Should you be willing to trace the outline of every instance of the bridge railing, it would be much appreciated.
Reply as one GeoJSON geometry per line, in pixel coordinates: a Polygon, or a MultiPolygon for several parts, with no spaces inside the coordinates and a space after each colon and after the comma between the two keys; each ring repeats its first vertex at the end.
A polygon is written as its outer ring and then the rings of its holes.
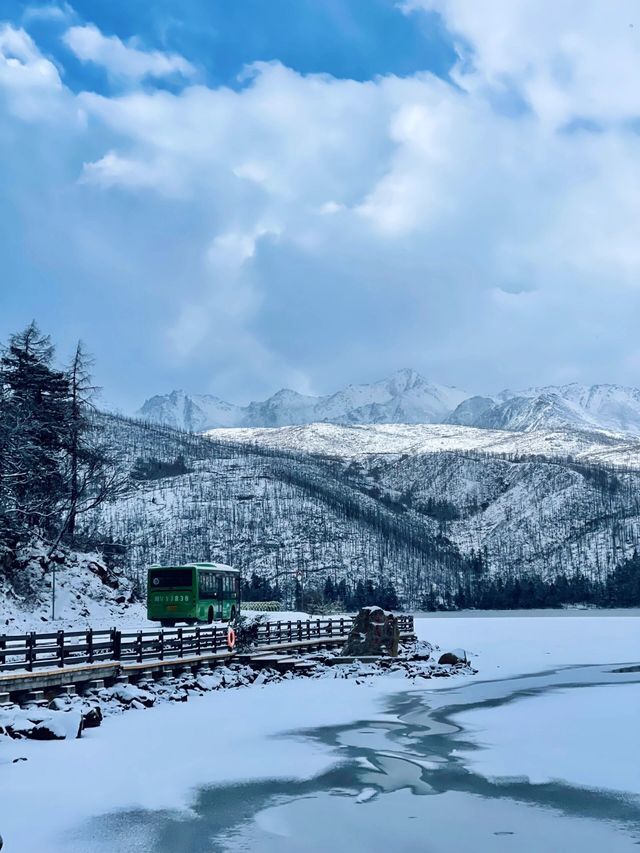
{"type": "MultiPolygon", "coordinates": [[[[113,629],[106,630],[60,631],[49,633],[28,632],[20,635],[0,635],[0,671],[24,670],[31,671],[42,668],[63,667],[114,661],[128,663],[207,656],[229,652],[226,626],[204,625],[181,628],[133,631],[113,629]]],[[[305,620],[278,620],[259,625],[254,648],[258,650],[278,644],[305,645],[345,639],[352,627],[353,617],[346,616],[338,618],[320,618],[305,620]]],[[[413,633],[413,616],[401,614],[398,618],[400,632],[405,635],[413,633]]]]}

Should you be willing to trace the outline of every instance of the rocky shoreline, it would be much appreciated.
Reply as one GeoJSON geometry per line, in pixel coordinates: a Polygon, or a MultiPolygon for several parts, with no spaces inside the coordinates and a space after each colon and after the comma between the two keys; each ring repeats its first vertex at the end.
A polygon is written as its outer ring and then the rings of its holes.
{"type": "Polygon", "coordinates": [[[0,707],[0,739],[66,740],[81,737],[83,730],[99,726],[104,718],[130,710],[143,710],[165,702],[185,702],[194,697],[218,690],[261,686],[294,679],[355,679],[357,684],[376,676],[393,674],[413,682],[434,678],[444,678],[476,672],[461,650],[443,653],[426,641],[417,641],[402,648],[397,656],[347,658],[337,651],[296,655],[302,667],[284,672],[269,667],[258,669],[246,664],[234,663],[215,667],[201,666],[195,672],[190,669],[174,674],[164,674],[156,680],[144,676],[135,684],[124,680],[105,687],[88,689],[83,695],[62,694],[45,703],[32,703],[24,707],[12,705],[0,707]]]}

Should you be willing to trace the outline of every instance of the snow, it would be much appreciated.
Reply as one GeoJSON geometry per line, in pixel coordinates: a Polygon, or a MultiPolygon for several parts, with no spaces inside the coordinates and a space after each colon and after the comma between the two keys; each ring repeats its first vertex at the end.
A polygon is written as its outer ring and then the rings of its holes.
{"type": "MultiPolygon", "coordinates": [[[[188,809],[194,787],[225,782],[274,778],[308,778],[332,766],[333,759],[327,750],[293,739],[284,741],[273,736],[294,728],[344,724],[358,714],[373,719],[386,719],[378,710],[379,700],[389,692],[389,679],[379,678],[364,686],[348,680],[295,681],[240,691],[221,691],[184,703],[164,704],[149,711],[135,711],[106,720],[100,728],[86,732],[81,740],[64,742],[63,752],[57,743],[12,742],[5,752],[4,761],[23,755],[28,761],[0,766],[0,800],[2,804],[2,834],[11,853],[69,850],[61,836],[93,815],[124,808],[159,809],[188,809]],[[32,804],[38,802],[38,821],[31,820],[32,804]]],[[[80,845],[77,853],[89,853],[80,845]]]]}
{"type": "MultiPolygon", "coordinates": [[[[129,808],[188,810],[197,786],[266,779],[308,779],[336,764],[336,753],[314,740],[280,735],[291,730],[346,724],[356,720],[382,722],[397,719],[384,709],[383,701],[409,685],[391,677],[358,680],[300,679],[244,690],[218,692],[177,704],[166,703],[147,711],[140,710],[107,719],[101,728],[87,731],[81,740],[47,743],[11,742],[0,759],[0,799],[2,803],[2,831],[7,849],[13,852],[92,853],[85,842],[74,833],[90,817],[129,808]],[[38,821],[31,819],[33,802],[38,804],[38,821]],[[12,764],[20,756],[29,760],[12,764]]],[[[420,693],[443,703],[466,690],[507,687],[506,679],[578,664],[636,663],[640,658],[638,612],[621,616],[574,611],[552,616],[487,616],[425,617],[415,621],[419,637],[439,643],[442,650],[463,646],[480,672],[476,679],[453,682],[449,679],[435,679],[421,684],[420,693]]],[[[548,764],[570,775],[570,762],[585,744],[578,738],[567,743],[566,761],[552,751],[560,745],[560,737],[540,726],[533,733],[548,764]]],[[[629,783],[630,762],[603,772],[603,784],[621,788],[629,783]]],[[[606,693],[588,693],[601,688],[583,688],[600,715],[597,736],[604,738],[603,724],[607,719],[606,693]]],[[[501,828],[506,815],[526,825],[527,818],[518,804],[509,804],[493,818],[501,828]]],[[[542,712],[547,723],[563,711],[560,692],[542,712]]],[[[489,733],[503,756],[506,750],[489,717],[474,725],[492,727],[489,733]]],[[[533,749],[526,751],[518,767],[535,772],[533,749]]],[[[376,813],[390,818],[394,813],[386,799],[376,801],[376,813]]],[[[493,806],[488,803],[478,814],[479,825],[484,825],[493,806]]],[[[595,710],[585,716],[583,731],[599,720],[595,710]]],[[[618,724],[619,701],[611,711],[611,720],[618,724]]],[[[619,744],[622,734],[611,733],[611,726],[605,731],[619,744]]],[[[637,701],[637,692],[628,692],[629,703],[637,701]]],[[[574,778],[588,781],[586,774],[575,772],[574,778]]],[[[536,850],[520,841],[517,849],[536,850]]],[[[509,723],[504,738],[517,727],[509,723]]],[[[513,703],[505,713],[519,712],[513,703]]],[[[595,825],[595,839],[603,831],[595,825]]],[[[357,808],[370,807],[363,801],[357,808]]]]}
{"type": "Polygon", "coordinates": [[[568,666],[640,662],[640,610],[619,611],[585,610],[560,610],[552,611],[485,613],[481,611],[442,615],[436,614],[414,620],[419,638],[427,638],[444,650],[451,650],[458,645],[464,648],[471,663],[479,669],[482,679],[500,679],[568,666]]]}
{"type": "Polygon", "coordinates": [[[144,628],[157,625],[146,620],[146,603],[131,601],[131,582],[120,573],[106,572],[101,555],[66,551],[64,562],[56,567],[55,620],[52,619],[53,563],[46,572],[42,567],[42,559],[47,548],[32,546],[25,558],[26,565],[20,570],[23,585],[29,584],[35,594],[20,596],[12,587],[0,585],[0,634],[19,634],[28,631],[81,630],[86,628],[105,629],[116,626],[144,628]],[[106,574],[111,585],[105,584],[102,579],[106,574]]]}
{"type": "Polygon", "coordinates": [[[482,747],[469,752],[461,750],[459,756],[477,772],[491,778],[528,777],[531,783],[540,784],[560,779],[577,786],[599,789],[605,788],[640,795],[640,775],[637,770],[640,747],[637,722],[640,717],[640,684],[619,684],[613,694],[610,686],[593,686],[524,698],[508,705],[490,709],[483,708],[458,714],[454,718],[482,747]],[[612,703],[616,702],[615,725],[612,725],[612,703]]]}
{"type": "Polygon", "coordinates": [[[523,456],[540,454],[551,457],[573,456],[576,460],[620,465],[640,470],[640,440],[611,433],[583,433],[573,430],[540,430],[529,432],[483,429],[452,424],[383,424],[341,425],[326,423],[313,423],[307,425],[276,428],[221,429],[209,430],[206,434],[216,439],[260,445],[304,453],[322,454],[347,459],[356,459],[374,455],[402,454],[419,455],[448,451],[478,451],[490,454],[505,454],[523,456]]]}

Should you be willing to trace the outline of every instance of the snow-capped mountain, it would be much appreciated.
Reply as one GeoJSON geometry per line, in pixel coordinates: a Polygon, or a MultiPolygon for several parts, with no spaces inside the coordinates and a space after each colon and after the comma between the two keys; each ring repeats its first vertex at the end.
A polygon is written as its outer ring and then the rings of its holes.
{"type": "Polygon", "coordinates": [[[463,401],[447,419],[448,423],[492,429],[527,431],[542,429],[559,429],[600,430],[640,436],[640,390],[616,385],[604,384],[589,386],[573,383],[562,386],[551,386],[526,389],[518,392],[504,391],[494,398],[476,397],[463,401]]]}
{"type": "Polygon", "coordinates": [[[238,406],[208,395],[190,395],[182,391],[151,397],[136,414],[150,422],[196,431],[225,427],[277,427],[315,423],[354,424],[395,424],[445,423],[489,429],[521,431],[569,429],[587,431],[600,430],[629,435],[640,435],[640,389],[609,384],[588,386],[575,383],[559,386],[532,387],[519,391],[506,390],[491,396],[470,396],[459,389],[430,382],[414,370],[403,369],[382,380],[370,384],[350,385],[331,395],[309,396],[284,388],[264,401],[238,406]]]}
{"type": "Polygon", "coordinates": [[[181,391],[154,397],[146,401],[137,414],[148,421],[195,431],[221,427],[274,427],[319,422],[348,424],[363,423],[425,423],[442,422],[469,395],[459,389],[430,382],[412,369],[403,369],[382,380],[370,384],[350,385],[334,394],[315,397],[284,388],[263,402],[251,402],[247,407],[236,406],[207,395],[189,395],[181,391]]]}
{"type": "Polygon", "coordinates": [[[242,408],[210,395],[190,395],[180,389],[165,395],[157,395],[147,400],[136,414],[146,421],[189,431],[196,432],[210,428],[235,426],[241,419],[242,408]]]}

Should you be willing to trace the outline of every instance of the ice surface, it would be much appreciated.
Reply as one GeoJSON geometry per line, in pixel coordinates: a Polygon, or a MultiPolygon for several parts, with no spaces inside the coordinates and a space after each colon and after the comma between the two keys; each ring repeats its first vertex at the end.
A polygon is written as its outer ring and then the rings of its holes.
{"type": "MultiPolygon", "coordinates": [[[[80,830],[90,818],[121,810],[184,810],[185,820],[199,788],[260,780],[270,789],[273,780],[308,780],[332,768],[342,757],[335,747],[303,736],[303,730],[350,724],[373,731],[380,724],[397,724],[397,717],[385,707],[385,701],[410,695],[405,682],[386,676],[362,681],[329,679],[285,681],[256,690],[221,691],[178,704],[169,703],[107,719],[101,728],[89,730],[81,740],[48,743],[10,742],[0,758],[1,832],[11,853],[88,853],[135,849],[136,822],[131,825],[128,847],[101,846],[98,833],[90,843],[80,830]],[[32,820],[33,804],[38,803],[38,821],[32,820]],[[300,736],[281,736],[300,729],[300,736]],[[29,760],[12,764],[20,756],[29,760]]],[[[393,850],[411,850],[428,829],[432,851],[464,849],[471,838],[474,850],[499,851],[507,842],[520,851],[539,851],[541,826],[565,849],[616,850],[632,849],[630,840],[607,835],[603,822],[559,816],[512,802],[495,803],[472,795],[448,794],[435,798],[421,785],[417,761],[408,770],[387,750],[387,760],[397,784],[417,785],[426,796],[416,797],[402,790],[353,805],[365,815],[368,829],[361,841],[345,803],[354,801],[363,788],[376,786],[375,774],[348,799],[330,795],[296,800],[287,812],[274,815],[269,825],[282,828],[286,835],[279,835],[282,850],[323,850],[332,839],[350,836],[363,848],[365,838],[393,850]],[[303,833],[311,809],[315,834],[303,833]],[[466,808],[464,822],[455,818],[461,799],[466,808]],[[427,802],[436,802],[427,819],[420,823],[427,802]],[[391,843],[397,836],[401,820],[403,847],[391,843]],[[516,831],[516,839],[495,833],[516,831]],[[301,837],[310,839],[307,847],[300,844],[301,837]]],[[[430,704],[449,702],[451,696],[500,694],[510,688],[508,678],[579,664],[637,663],[640,659],[638,616],[525,616],[430,618],[416,620],[417,633],[445,648],[464,647],[481,673],[474,679],[433,679],[411,689],[430,704]]],[[[519,766],[522,772],[570,776],[569,761],[577,761],[573,779],[623,787],[631,766],[621,762],[618,784],[611,769],[599,772],[602,753],[593,761],[593,779],[587,779],[583,739],[567,740],[567,759],[557,759],[558,737],[535,731],[540,760],[536,767],[525,753],[519,766]]],[[[574,690],[588,699],[591,690],[605,691],[592,702],[602,716],[586,716],[582,731],[599,722],[592,735],[601,738],[618,724],[619,712],[626,730],[627,706],[612,698],[608,718],[605,687],[574,690]]],[[[249,842],[248,849],[265,850],[277,849],[252,823],[239,841],[249,842]]],[[[481,741],[493,738],[500,755],[504,745],[492,732],[489,715],[481,741]]],[[[637,692],[622,684],[611,697],[626,695],[637,704],[637,692]]],[[[436,737],[450,738],[449,727],[429,730],[436,737]]],[[[518,702],[505,705],[504,714],[518,713],[518,702]]],[[[483,762],[487,756],[476,750],[472,760],[483,762]]],[[[552,703],[544,712],[551,721],[555,709],[552,703]]],[[[563,700],[551,692],[549,702],[563,700]]],[[[507,734],[516,727],[506,720],[507,734]]]]}

